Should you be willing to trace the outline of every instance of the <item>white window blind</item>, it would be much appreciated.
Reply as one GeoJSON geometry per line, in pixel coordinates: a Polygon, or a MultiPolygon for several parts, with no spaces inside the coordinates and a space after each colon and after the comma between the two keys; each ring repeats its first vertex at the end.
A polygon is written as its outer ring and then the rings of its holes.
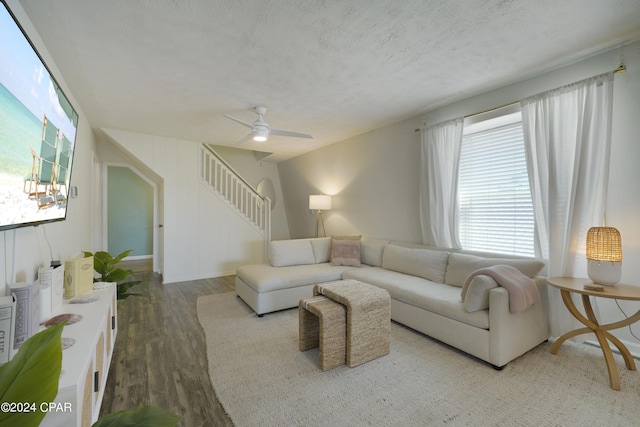
{"type": "Polygon", "coordinates": [[[516,113],[514,122],[495,126],[473,132],[471,127],[464,129],[473,133],[464,134],[460,155],[458,192],[459,202],[459,238],[463,248],[467,249],[526,256],[534,256],[534,228],[533,211],[526,165],[522,127],[520,113],[516,113]]]}

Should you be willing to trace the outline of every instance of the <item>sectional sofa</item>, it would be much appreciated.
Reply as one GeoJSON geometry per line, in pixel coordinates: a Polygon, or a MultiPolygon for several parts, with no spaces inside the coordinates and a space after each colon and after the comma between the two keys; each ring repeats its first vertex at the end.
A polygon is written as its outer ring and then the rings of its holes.
{"type": "Polygon", "coordinates": [[[338,239],[328,238],[272,241],[270,245],[270,264],[258,264],[239,267],[236,273],[236,292],[259,316],[274,311],[296,307],[300,299],[312,296],[314,284],[343,279],[353,279],[386,289],[391,297],[391,319],[425,334],[500,368],[512,360],[548,339],[549,333],[546,279],[540,275],[545,263],[538,259],[500,256],[493,254],[433,247],[375,239],[348,239],[349,250],[356,248],[357,255],[337,256],[338,239]],[[461,297],[462,286],[474,271],[496,265],[510,265],[534,281],[541,298],[539,302],[519,313],[511,313],[508,291],[486,275],[475,276],[468,286],[464,302],[461,297]]]}

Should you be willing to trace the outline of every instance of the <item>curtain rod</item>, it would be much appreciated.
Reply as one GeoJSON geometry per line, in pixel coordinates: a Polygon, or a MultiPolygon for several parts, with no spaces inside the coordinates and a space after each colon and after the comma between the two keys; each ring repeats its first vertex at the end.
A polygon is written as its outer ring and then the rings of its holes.
{"type": "MultiPolygon", "coordinates": [[[[492,108],[464,116],[465,119],[468,118],[498,110],[518,103],[520,101],[511,102],[497,107],[492,108]]],[[[623,62],[620,62],[619,66],[615,69],[613,71],[614,74],[621,73],[626,71],[626,67],[623,62]]],[[[422,130],[418,128],[413,131],[415,132],[419,132],[422,130]]]]}
{"type": "Polygon", "coordinates": [[[464,116],[465,119],[468,118],[487,113],[511,106],[519,103],[519,101],[514,101],[516,102],[513,102],[496,107],[485,110],[464,116]]]}
{"type": "MultiPolygon", "coordinates": [[[[519,101],[517,101],[506,104],[479,112],[467,115],[464,116],[465,119],[468,118],[482,114],[494,111],[519,103],[519,101]]],[[[619,66],[612,72],[615,74],[627,71],[626,70],[626,66],[621,62],[619,66]]]]}
{"type": "MultiPolygon", "coordinates": [[[[463,116],[464,119],[487,113],[501,109],[518,103],[520,101],[517,101],[513,102],[496,107],[471,114],[463,116]]],[[[413,131],[416,132],[420,132],[421,130],[422,129],[417,128],[413,131]]]]}

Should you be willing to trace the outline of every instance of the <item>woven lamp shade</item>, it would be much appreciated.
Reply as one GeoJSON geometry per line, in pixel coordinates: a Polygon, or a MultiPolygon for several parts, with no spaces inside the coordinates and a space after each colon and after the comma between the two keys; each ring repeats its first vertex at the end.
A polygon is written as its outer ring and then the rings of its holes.
{"type": "Polygon", "coordinates": [[[611,227],[593,227],[588,230],[586,242],[586,257],[590,260],[605,262],[622,262],[622,256],[621,237],[618,229],[611,227]]]}

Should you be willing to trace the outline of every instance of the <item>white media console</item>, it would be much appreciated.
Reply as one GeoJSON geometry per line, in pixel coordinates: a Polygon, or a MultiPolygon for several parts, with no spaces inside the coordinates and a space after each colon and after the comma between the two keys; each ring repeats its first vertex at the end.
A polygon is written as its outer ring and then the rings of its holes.
{"type": "Polygon", "coordinates": [[[40,426],[51,427],[90,426],[98,419],[117,332],[117,311],[116,286],[112,284],[105,289],[92,292],[100,297],[98,301],[82,304],[71,304],[66,300],[52,315],[71,313],[83,315],[81,321],[64,327],[61,337],[74,338],[76,343],[62,352],[62,370],[59,382],[59,391],[55,400],[56,410],[48,413],[40,426]]]}

